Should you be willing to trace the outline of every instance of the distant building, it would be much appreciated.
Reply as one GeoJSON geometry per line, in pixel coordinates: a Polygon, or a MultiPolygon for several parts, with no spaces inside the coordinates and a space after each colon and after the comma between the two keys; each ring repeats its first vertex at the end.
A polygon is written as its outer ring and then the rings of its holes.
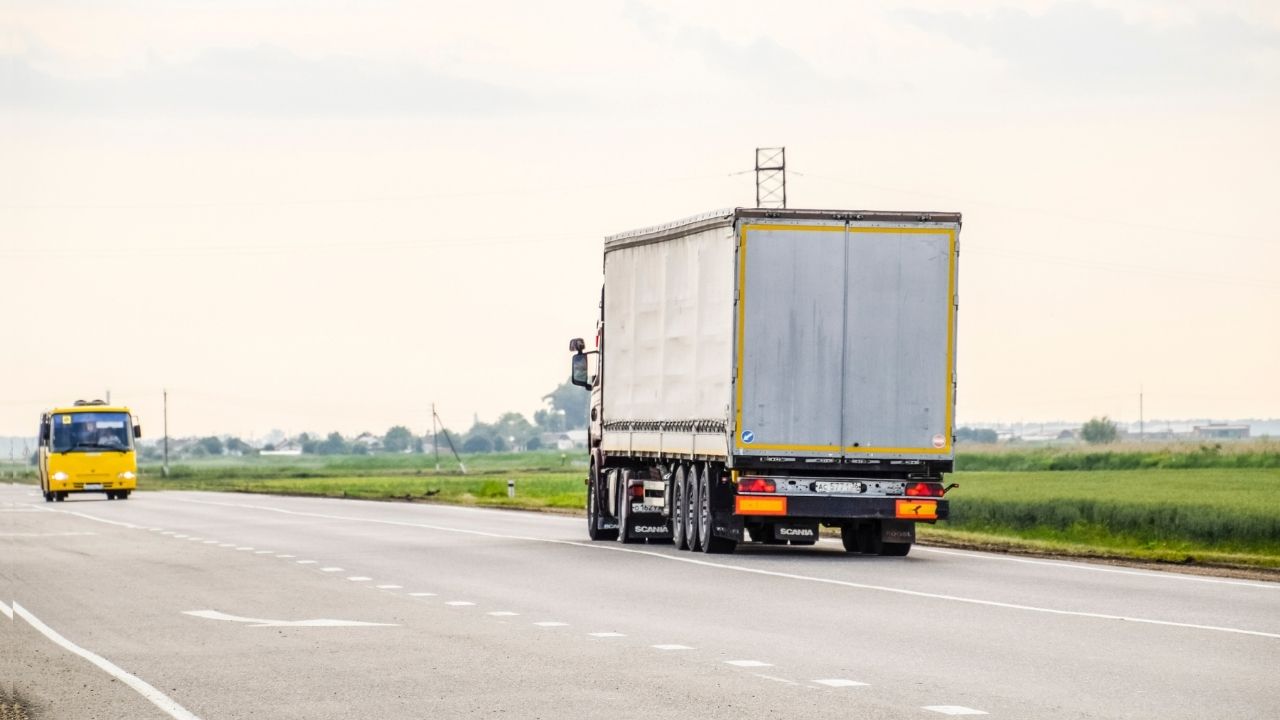
{"type": "Polygon", "coordinates": [[[1198,425],[1193,428],[1193,437],[1201,439],[1246,439],[1250,437],[1250,426],[1241,424],[1236,425],[1228,424],[1210,424],[1208,425],[1198,425]]]}

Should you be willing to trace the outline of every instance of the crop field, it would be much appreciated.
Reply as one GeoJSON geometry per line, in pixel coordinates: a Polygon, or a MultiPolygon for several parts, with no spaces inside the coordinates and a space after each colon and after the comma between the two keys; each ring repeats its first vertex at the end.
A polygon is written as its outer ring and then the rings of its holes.
{"type": "Polygon", "coordinates": [[[1120,555],[1172,562],[1200,561],[1280,567],[1280,469],[1214,469],[1208,470],[1057,471],[1053,472],[961,472],[952,476],[962,486],[952,494],[952,519],[926,535],[950,539],[1013,538],[1029,541],[1047,550],[1062,550],[1083,554],[1120,555]]]}

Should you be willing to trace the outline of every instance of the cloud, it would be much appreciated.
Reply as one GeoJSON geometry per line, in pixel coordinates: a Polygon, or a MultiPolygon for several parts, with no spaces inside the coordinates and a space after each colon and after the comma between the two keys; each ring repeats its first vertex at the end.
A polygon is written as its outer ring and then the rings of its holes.
{"type": "Polygon", "coordinates": [[[945,36],[960,44],[989,51],[1008,63],[1024,79],[1053,86],[1054,90],[1086,89],[1144,93],[1198,91],[1211,87],[1235,90],[1254,86],[1271,95],[1280,87],[1280,31],[1225,14],[1198,16],[1193,24],[1159,27],[1128,20],[1117,11],[1075,1],[1053,4],[1042,15],[1008,7],[981,14],[950,12],[903,11],[900,15],[919,28],[945,36]]]}
{"type": "Polygon", "coordinates": [[[623,15],[634,27],[651,40],[675,50],[689,52],[698,58],[706,68],[723,78],[737,82],[748,83],[763,91],[796,96],[836,84],[848,88],[851,81],[826,76],[798,53],[768,37],[757,36],[745,42],[731,41],[714,28],[698,25],[681,25],[654,8],[634,0],[629,0],[624,6],[623,15]]]}
{"type": "Polygon", "coordinates": [[[0,107],[91,112],[141,112],[158,111],[260,114],[349,115],[407,114],[476,115],[535,109],[545,103],[537,97],[513,88],[442,74],[419,66],[376,62],[348,56],[307,59],[279,47],[261,46],[253,48],[209,50],[186,62],[170,63],[154,60],[139,69],[118,76],[101,78],[73,78],[45,72],[26,54],[0,55],[0,107]]]}

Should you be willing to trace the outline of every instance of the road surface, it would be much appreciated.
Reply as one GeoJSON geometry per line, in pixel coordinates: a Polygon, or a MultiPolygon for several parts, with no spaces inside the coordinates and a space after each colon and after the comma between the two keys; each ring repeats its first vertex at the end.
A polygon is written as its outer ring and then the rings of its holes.
{"type": "Polygon", "coordinates": [[[40,718],[548,718],[922,718],[985,714],[993,718],[1280,718],[1280,584],[917,547],[908,558],[850,557],[831,541],[809,548],[745,546],[732,556],[689,554],[664,546],[588,542],[583,520],[550,515],[417,504],[187,492],[138,492],[125,502],[89,496],[46,505],[30,486],[2,485],[0,499],[0,674],[40,718]]]}

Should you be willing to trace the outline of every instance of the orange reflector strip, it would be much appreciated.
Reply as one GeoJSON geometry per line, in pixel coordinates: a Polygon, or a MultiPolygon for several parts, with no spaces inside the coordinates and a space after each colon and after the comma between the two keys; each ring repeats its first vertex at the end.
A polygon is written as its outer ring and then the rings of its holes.
{"type": "Polygon", "coordinates": [[[895,517],[909,519],[922,519],[926,520],[937,519],[937,502],[933,500],[908,500],[898,499],[896,503],[895,517]]]}
{"type": "Polygon", "coordinates": [[[736,496],[735,501],[735,514],[742,515],[787,515],[787,497],[768,497],[736,496]]]}

